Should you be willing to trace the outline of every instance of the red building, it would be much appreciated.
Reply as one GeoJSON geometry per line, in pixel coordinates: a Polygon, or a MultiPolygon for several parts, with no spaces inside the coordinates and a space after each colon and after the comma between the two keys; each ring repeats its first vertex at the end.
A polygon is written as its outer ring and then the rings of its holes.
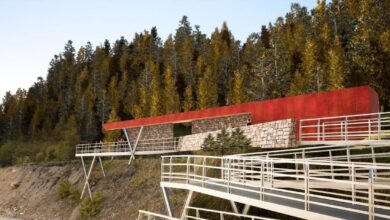
{"type": "Polygon", "coordinates": [[[362,86],[343,89],[282,98],[260,101],[250,102],[234,105],[210,108],[208,109],[177,113],[145,118],[106,123],[103,126],[105,130],[111,130],[127,128],[134,128],[144,126],[167,124],[173,124],[187,122],[191,122],[195,120],[204,120],[214,118],[231,116],[244,114],[248,114],[252,117],[250,123],[253,124],[285,119],[297,119],[314,118],[345,115],[349,115],[370,113],[374,113],[379,111],[378,95],[370,86],[362,86]]]}

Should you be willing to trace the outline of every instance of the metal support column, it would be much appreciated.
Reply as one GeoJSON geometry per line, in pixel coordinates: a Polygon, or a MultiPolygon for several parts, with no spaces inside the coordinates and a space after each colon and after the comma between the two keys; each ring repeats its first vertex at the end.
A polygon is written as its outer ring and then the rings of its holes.
{"type": "Polygon", "coordinates": [[[169,217],[173,217],[173,212],[172,207],[170,203],[168,192],[166,188],[165,187],[161,187],[162,189],[163,195],[167,210],[168,213],[167,213],[169,217]]]}
{"type": "Polygon", "coordinates": [[[192,198],[193,192],[194,191],[189,191],[187,196],[185,204],[184,204],[181,216],[181,219],[185,219],[185,217],[187,214],[187,209],[189,206],[192,198]]]}
{"type": "Polygon", "coordinates": [[[230,202],[232,209],[234,213],[239,214],[239,213],[236,203],[234,201],[230,200],[230,202]]]}
{"type": "Polygon", "coordinates": [[[125,135],[127,143],[128,143],[129,148],[129,152],[132,152],[132,148],[130,140],[128,136],[127,130],[124,128],[123,127],[123,131],[125,135]]]}
{"type": "Polygon", "coordinates": [[[244,215],[247,215],[249,211],[251,206],[247,204],[246,203],[242,211],[243,216],[244,215]]]}
{"type": "Polygon", "coordinates": [[[102,162],[101,157],[99,157],[100,166],[102,171],[103,176],[105,177],[106,176],[105,173],[102,162]]]}
{"type": "Polygon", "coordinates": [[[80,198],[81,199],[83,198],[85,191],[86,187],[87,188],[90,196],[91,201],[92,200],[92,196],[89,183],[89,179],[95,162],[96,156],[94,156],[91,163],[88,173],[88,174],[86,173],[85,164],[83,158],[84,157],[81,157],[84,173],[86,179],[85,182],[80,198]]]}

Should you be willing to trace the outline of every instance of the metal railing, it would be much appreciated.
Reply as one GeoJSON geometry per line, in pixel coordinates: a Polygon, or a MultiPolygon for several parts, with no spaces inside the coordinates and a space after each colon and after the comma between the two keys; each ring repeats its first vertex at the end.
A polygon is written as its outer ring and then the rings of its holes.
{"type": "Polygon", "coordinates": [[[288,207],[293,207],[302,211],[323,214],[331,216],[341,212],[348,216],[355,215],[363,215],[371,219],[378,217],[385,219],[390,219],[390,165],[379,163],[338,162],[318,161],[299,159],[241,157],[184,156],[162,156],[161,182],[190,185],[209,190],[213,190],[226,195],[238,196],[259,201],[274,202],[283,204],[288,207]],[[321,209],[327,210],[325,213],[321,213],[321,209]]]}
{"type": "Polygon", "coordinates": [[[390,112],[382,112],[380,113],[376,113],[352,115],[332,117],[328,117],[307,119],[301,119],[299,123],[299,141],[303,144],[306,142],[326,142],[349,141],[357,141],[366,140],[370,141],[375,140],[390,140],[390,112]]]}
{"type": "Polygon", "coordinates": [[[234,157],[240,156],[244,157],[271,158],[301,159],[314,160],[340,161],[353,162],[390,163],[390,144],[382,143],[372,143],[370,144],[363,144],[347,146],[343,145],[337,146],[338,145],[322,146],[290,149],[269,151],[249,153],[236,155],[231,155],[234,157]]]}
{"type": "Polygon", "coordinates": [[[139,210],[139,214],[138,215],[137,220],[179,220],[179,218],[169,217],[169,216],[156,213],[142,210],[139,210]]]}
{"type": "MultiPolygon", "coordinates": [[[[100,153],[130,153],[131,151],[129,145],[127,141],[119,141],[117,142],[91,143],[85,144],[80,144],[76,145],[76,155],[100,153]]],[[[177,151],[179,138],[163,138],[161,139],[145,139],[141,140],[137,143],[136,152],[143,151],[177,151]]],[[[135,143],[131,142],[131,145],[133,148],[135,143]]]]}
{"type": "MultiPolygon", "coordinates": [[[[233,217],[238,217],[239,219],[252,220],[275,220],[272,218],[268,218],[262,217],[243,214],[215,210],[196,207],[193,207],[189,206],[191,207],[186,207],[185,210],[186,214],[184,215],[182,220],[197,220],[218,219],[222,220],[226,219],[230,219],[233,217]]],[[[139,215],[137,219],[138,220],[148,220],[152,219],[171,220],[177,220],[180,218],[176,218],[151,212],[142,210],[139,210],[139,215]]]]}

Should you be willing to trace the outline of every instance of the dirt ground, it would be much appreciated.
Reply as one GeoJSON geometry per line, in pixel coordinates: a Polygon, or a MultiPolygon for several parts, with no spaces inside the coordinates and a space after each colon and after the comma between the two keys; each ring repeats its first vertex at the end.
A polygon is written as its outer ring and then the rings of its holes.
{"type": "MultiPolygon", "coordinates": [[[[79,214],[80,201],[75,204],[71,204],[67,201],[60,198],[57,191],[61,183],[67,180],[76,186],[81,192],[84,182],[84,177],[82,171],[82,167],[80,162],[34,164],[2,168],[0,168],[0,218],[35,219],[80,219],[79,214]]],[[[139,209],[165,213],[165,208],[159,184],[160,178],[160,158],[140,158],[135,161],[131,165],[127,165],[127,160],[104,160],[104,165],[107,177],[103,177],[98,163],[96,164],[90,182],[93,194],[99,192],[103,194],[104,198],[103,210],[95,219],[136,219],[139,209]]],[[[171,198],[176,211],[180,210],[185,197],[185,192],[171,192],[171,198]]]]}

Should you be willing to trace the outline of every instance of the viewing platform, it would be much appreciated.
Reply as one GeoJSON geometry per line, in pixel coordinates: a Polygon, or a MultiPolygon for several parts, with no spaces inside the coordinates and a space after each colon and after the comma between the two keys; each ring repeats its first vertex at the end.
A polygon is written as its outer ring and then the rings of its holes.
{"type": "MultiPolygon", "coordinates": [[[[135,146],[136,142],[130,143],[126,141],[119,141],[117,142],[91,143],[87,144],[80,144],[76,145],[76,157],[90,157],[97,156],[102,157],[125,156],[131,156],[132,152],[131,146],[135,146]]],[[[134,153],[136,155],[147,155],[158,154],[173,153],[178,151],[178,138],[166,138],[164,139],[147,139],[138,141],[136,149],[134,153]]]]}

